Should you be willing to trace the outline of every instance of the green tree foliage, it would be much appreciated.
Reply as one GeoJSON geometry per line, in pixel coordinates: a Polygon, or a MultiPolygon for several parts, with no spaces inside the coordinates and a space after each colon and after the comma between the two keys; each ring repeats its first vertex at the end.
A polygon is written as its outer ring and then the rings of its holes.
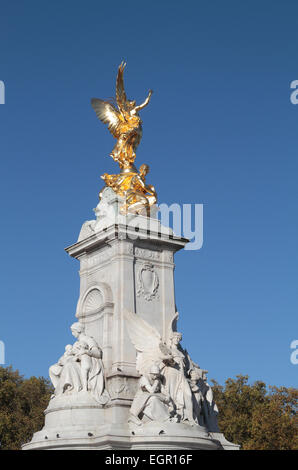
{"type": "Polygon", "coordinates": [[[213,389],[215,400],[219,409],[219,427],[229,441],[239,444],[243,450],[298,450],[297,411],[298,390],[293,388],[266,387],[265,383],[258,381],[253,384],[248,384],[248,376],[239,375],[234,379],[228,379],[224,387],[213,381],[213,389]]]}
{"type": "Polygon", "coordinates": [[[46,379],[33,377],[25,379],[20,375],[18,371],[13,371],[11,367],[4,368],[0,366],[0,450],[8,449],[15,450],[20,449],[22,444],[29,441],[34,433],[42,428],[44,420],[43,412],[47,406],[51,393],[53,393],[52,388],[46,379]]]}

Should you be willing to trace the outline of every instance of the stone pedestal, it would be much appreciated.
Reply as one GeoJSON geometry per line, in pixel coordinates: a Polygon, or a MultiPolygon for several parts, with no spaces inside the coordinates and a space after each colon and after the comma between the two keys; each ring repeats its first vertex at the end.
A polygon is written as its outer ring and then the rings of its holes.
{"type": "Polygon", "coordinates": [[[65,249],[67,253],[80,261],[80,293],[76,313],[77,321],[84,325],[86,335],[93,338],[101,348],[105,387],[109,399],[99,403],[88,391],[68,392],[52,397],[45,413],[45,427],[34,435],[32,441],[23,449],[206,449],[239,448],[225,440],[222,434],[198,425],[192,426],[177,422],[148,422],[140,426],[132,426],[129,422],[129,411],[136,393],[140,376],[136,369],[136,350],[130,338],[124,314],[125,310],[133,312],[158,331],[164,342],[168,340],[169,326],[176,312],[174,288],[174,254],[186,245],[187,240],[174,235],[170,229],[162,226],[155,217],[129,215],[125,217],[119,213],[119,206],[123,201],[108,187],[95,211],[97,218],[84,224],[77,243],[65,249]]]}

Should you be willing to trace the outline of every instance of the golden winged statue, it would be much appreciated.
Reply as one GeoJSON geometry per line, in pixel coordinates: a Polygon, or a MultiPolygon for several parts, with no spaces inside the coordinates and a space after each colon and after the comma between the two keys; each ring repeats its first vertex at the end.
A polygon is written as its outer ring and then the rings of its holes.
{"type": "MultiPolygon", "coordinates": [[[[157,202],[157,197],[155,189],[152,185],[146,185],[145,178],[149,170],[149,166],[145,164],[141,165],[139,171],[135,168],[134,163],[136,156],[136,150],[140,142],[142,135],[142,122],[138,114],[141,109],[148,105],[152,94],[152,90],[150,90],[147,99],[140,105],[136,105],[136,101],[127,99],[124,87],[123,75],[126,64],[122,62],[119,67],[116,82],[116,99],[117,109],[112,100],[103,100],[96,98],[91,99],[91,104],[97,116],[103,123],[108,125],[108,129],[117,141],[110,155],[119,165],[121,170],[120,174],[110,175],[106,173],[101,177],[105,182],[107,186],[111,187],[115,192],[125,200],[121,208],[122,213],[132,212],[135,213],[145,213],[150,216],[150,207],[157,202]]],[[[99,194],[101,199],[103,190],[99,194]]]]}
{"type": "Polygon", "coordinates": [[[141,104],[136,106],[136,101],[127,99],[124,87],[123,75],[126,64],[122,62],[119,67],[116,82],[116,100],[118,111],[111,101],[105,101],[94,97],[91,102],[97,116],[103,123],[108,125],[108,128],[112,135],[118,140],[111,153],[112,158],[119,163],[121,169],[131,168],[134,162],[136,155],[136,150],[140,142],[142,135],[142,122],[138,114],[141,109],[148,105],[152,94],[152,90],[150,90],[147,99],[141,104]]]}

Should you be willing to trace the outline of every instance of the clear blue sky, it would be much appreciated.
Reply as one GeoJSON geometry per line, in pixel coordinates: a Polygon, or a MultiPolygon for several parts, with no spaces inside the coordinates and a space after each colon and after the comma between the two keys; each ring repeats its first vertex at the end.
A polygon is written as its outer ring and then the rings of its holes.
{"type": "Polygon", "coordinates": [[[297,179],[298,107],[290,103],[290,82],[298,78],[298,5],[295,0],[277,1],[268,0],[243,2],[230,0],[142,1],[25,1],[0,2],[0,79],[6,84],[6,104],[0,106],[1,204],[1,254],[0,339],[6,343],[6,362],[26,375],[47,375],[49,365],[56,361],[72,338],[68,328],[73,321],[79,290],[78,262],[68,257],[63,248],[76,241],[82,222],[92,218],[102,184],[102,172],[116,172],[117,165],[107,156],[114,143],[106,128],[98,122],[90,104],[91,96],[106,98],[113,96],[117,67],[123,58],[127,61],[126,86],[129,97],[143,100],[151,87],[154,91],[150,106],[143,111],[144,132],[136,163],[148,163],[152,169],[147,180],[157,187],[160,203],[204,203],[204,244],[202,250],[179,252],[176,258],[176,297],[184,346],[201,366],[209,370],[209,377],[221,382],[238,374],[248,374],[251,380],[259,379],[273,385],[297,386],[298,366],[290,363],[290,342],[298,338],[297,317],[297,205],[297,179]]]}

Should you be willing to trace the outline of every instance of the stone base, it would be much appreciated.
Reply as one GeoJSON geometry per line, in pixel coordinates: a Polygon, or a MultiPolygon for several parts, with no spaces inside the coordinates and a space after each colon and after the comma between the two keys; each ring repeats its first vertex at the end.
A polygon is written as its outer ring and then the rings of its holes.
{"type": "Polygon", "coordinates": [[[23,446],[23,450],[96,450],[209,450],[238,449],[238,447],[225,440],[223,435],[219,433],[214,437],[207,433],[198,426],[190,426],[178,423],[147,423],[139,431],[130,429],[126,424],[103,425],[96,427],[89,426],[79,427],[75,425],[71,427],[57,428],[45,428],[41,431],[35,434],[31,442],[23,446]],[[222,439],[227,445],[221,444],[222,439]]]}
{"type": "Polygon", "coordinates": [[[212,438],[213,439],[219,443],[223,450],[240,450],[240,445],[229,442],[225,437],[223,433],[217,432],[210,432],[209,434],[212,438]]]}
{"type": "Polygon", "coordinates": [[[100,404],[87,392],[80,392],[76,394],[59,396],[51,399],[48,407],[45,411],[45,427],[34,435],[31,442],[23,446],[23,450],[56,450],[60,449],[73,450],[171,450],[207,450],[238,449],[238,447],[228,442],[221,433],[209,433],[204,427],[187,425],[182,423],[167,422],[161,423],[151,422],[138,426],[128,422],[130,402],[125,408],[123,404],[114,404],[107,408],[100,404]]]}
{"type": "Polygon", "coordinates": [[[204,427],[172,422],[148,422],[140,426],[128,422],[130,402],[126,408],[121,404],[108,407],[101,406],[87,391],[74,394],[58,396],[51,399],[48,407],[45,411],[45,427],[34,435],[31,442],[23,446],[23,450],[71,449],[106,450],[152,450],[156,449],[215,450],[234,447],[232,443],[228,443],[220,433],[208,433],[204,427]]]}
{"type": "Polygon", "coordinates": [[[239,449],[234,444],[227,442],[222,433],[209,433],[204,427],[196,425],[192,426],[183,423],[167,422],[146,422],[141,427],[128,422],[131,401],[127,403],[117,400],[105,406],[98,403],[90,393],[82,391],[74,394],[64,394],[51,399],[45,413],[45,427],[34,435],[31,442],[23,446],[23,450],[56,450],[60,449],[73,450],[177,450],[208,450],[239,449]]]}

